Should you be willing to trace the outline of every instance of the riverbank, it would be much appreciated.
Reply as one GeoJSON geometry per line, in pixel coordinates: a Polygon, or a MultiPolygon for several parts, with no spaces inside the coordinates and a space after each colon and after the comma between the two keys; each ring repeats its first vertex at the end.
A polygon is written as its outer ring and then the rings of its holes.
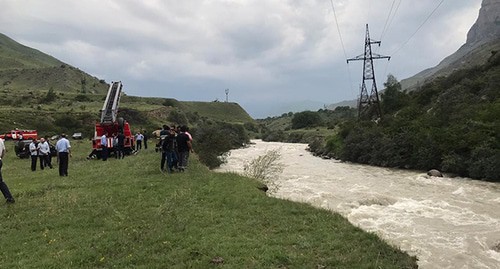
{"type": "Polygon", "coordinates": [[[497,268],[500,263],[500,253],[497,248],[500,243],[500,184],[457,177],[453,178],[430,177],[424,172],[384,168],[322,159],[314,156],[306,150],[307,144],[254,141],[248,148],[232,150],[227,163],[217,170],[242,173],[245,163],[272,150],[278,150],[281,154],[281,162],[284,168],[282,174],[273,181],[279,187],[271,196],[310,204],[316,207],[339,213],[355,225],[366,231],[373,232],[382,238],[412,255],[417,256],[419,268],[427,269],[444,268],[497,268]]]}
{"type": "Polygon", "coordinates": [[[152,148],[121,160],[110,159],[106,162],[85,159],[90,146],[88,141],[72,141],[74,150],[69,167],[69,177],[60,178],[56,169],[31,172],[29,160],[15,158],[10,141],[6,143],[8,151],[1,174],[17,200],[15,204],[0,204],[0,216],[2,216],[0,253],[1,267],[12,268],[245,268],[416,268],[416,259],[389,245],[372,233],[367,233],[353,226],[344,218],[339,215],[304,204],[269,197],[256,188],[259,183],[232,173],[213,173],[193,158],[189,170],[184,173],[164,174],[159,173],[159,156],[152,148]]]}

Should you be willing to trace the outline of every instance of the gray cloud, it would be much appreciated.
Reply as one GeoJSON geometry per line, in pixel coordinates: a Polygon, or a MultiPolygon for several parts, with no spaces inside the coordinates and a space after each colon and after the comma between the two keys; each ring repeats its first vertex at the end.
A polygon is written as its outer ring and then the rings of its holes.
{"type": "Polygon", "coordinates": [[[412,39],[407,40],[436,6],[436,1],[399,1],[334,0],[334,4],[345,50],[340,41],[330,1],[220,0],[193,1],[153,0],[138,1],[126,0],[90,0],[86,1],[66,0],[32,1],[0,0],[0,31],[21,43],[33,47],[108,81],[122,80],[129,95],[172,97],[182,100],[204,100],[225,99],[224,90],[229,87],[231,100],[242,104],[253,116],[266,117],[266,108],[307,100],[325,104],[356,98],[361,76],[362,62],[345,64],[345,57],[353,57],[363,52],[365,24],[369,22],[372,39],[382,38],[382,46],[373,50],[381,54],[394,54],[390,62],[377,61],[375,68],[380,88],[388,72],[402,79],[434,65],[465,43],[466,33],[477,17],[481,0],[464,0],[446,1],[412,39]],[[400,2],[397,12],[387,20],[392,4],[400,2]]]}

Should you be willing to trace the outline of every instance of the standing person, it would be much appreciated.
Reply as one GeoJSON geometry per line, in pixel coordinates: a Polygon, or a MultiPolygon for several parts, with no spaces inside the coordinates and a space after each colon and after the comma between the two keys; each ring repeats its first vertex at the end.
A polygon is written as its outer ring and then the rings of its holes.
{"type": "Polygon", "coordinates": [[[143,136],[144,149],[146,150],[147,148],[147,144],[148,138],[146,129],[145,131],[144,129],[142,134],[143,136]]]}
{"type": "Polygon", "coordinates": [[[32,171],[36,171],[37,162],[38,156],[38,145],[37,140],[35,137],[29,145],[29,149],[31,158],[31,169],[32,171]]]}
{"type": "Polygon", "coordinates": [[[144,137],[139,131],[136,135],[136,150],[142,149],[142,141],[144,137]]]}
{"type": "Polygon", "coordinates": [[[5,182],[4,183],[3,178],[1,172],[1,171],[3,164],[2,160],[6,152],[4,143],[3,139],[0,139],[0,190],[5,198],[7,203],[14,203],[15,201],[12,195],[11,194],[9,189],[5,182]]]}
{"type": "Polygon", "coordinates": [[[40,164],[42,170],[47,166],[51,168],[52,170],[52,166],[49,160],[50,152],[50,147],[48,143],[44,138],[41,138],[38,146],[39,150],[40,164]]]}
{"type": "Polygon", "coordinates": [[[70,152],[71,146],[69,141],[66,137],[65,133],[61,134],[61,138],[57,141],[56,146],[56,150],[58,154],[59,168],[59,175],[62,176],[68,176],[69,157],[71,157],[71,150],[70,152]]]}
{"type": "Polygon", "coordinates": [[[117,158],[119,159],[123,159],[125,154],[124,153],[124,144],[125,138],[124,134],[120,131],[117,136],[116,138],[117,140],[117,158]]]}
{"type": "Polygon", "coordinates": [[[176,151],[177,147],[176,134],[174,129],[170,129],[169,134],[164,137],[161,144],[162,153],[161,164],[161,172],[165,171],[164,167],[165,163],[165,161],[167,162],[168,172],[173,173],[175,151],[176,151]]]}
{"type": "Polygon", "coordinates": [[[45,142],[47,143],[49,150],[49,152],[46,159],[45,166],[51,167],[49,168],[52,169],[53,167],[51,162],[52,158],[52,146],[48,137],[47,135],[45,138],[45,142]]]}
{"type": "Polygon", "coordinates": [[[103,161],[107,161],[108,155],[108,146],[107,133],[104,133],[101,137],[101,147],[102,151],[101,152],[101,156],[103,161]]]}
{"type": "Polygon", "coordinates": [[[163,129],[160,131],[159,136],[160,134],[160,139],[163,138],[169,134],[169,129],[171,129],[167,126],[169,125],[163,125],[163,129]]]}
{"type": "Polygon", "coordinates": [[[177,140],[178,158],[179,165],[178,163],[178,170],[183,171],[187,168],[189,156],[189,153],[193,151],[191,141],[189,137],[186,133],[188,127],[184,125],[180,127],[180,132],[177,136],[177,140]]]}

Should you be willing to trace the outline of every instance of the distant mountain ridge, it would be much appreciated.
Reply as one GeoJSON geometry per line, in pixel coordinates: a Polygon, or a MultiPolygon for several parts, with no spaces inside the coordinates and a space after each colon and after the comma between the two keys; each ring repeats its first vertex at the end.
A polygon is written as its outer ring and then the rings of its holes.
{"type": "Polygon", "coordinates": [[[108,86],[105,82],[55,58],[40,51],[23,45],[0,33],[0,90],[7,91],[14,91],[19,93],[28,92],[32,90],[47,91],[51,90],[58,92],[101,94],[106,94],[108,86]]]}
{"type": "Polygon", "coordinates": [[[0,70],[15,69],[37,68],[41,68],[58,66],[64,63],[51,56],[29,47],[23,45],[15,41],[4,34],[0,33],[0,70]]]}
{"type": "Polygon", "coordinates": [[[459,48],[456,52],[442,60],[437,66],[424,70],[413,76],[401,81],[402,89],[413,90],[423,83],[439,76],[446,76],[457,70],[484,64],[490,56],[500,50],[500,0],[483,0],[479,13],[478,18],[467,34],[467,38],[466,43],[459,48]]]}
{"type": "MultiPolygon", "coordinates": [[[[92,135],[95,121],[99,120],[99,112],[102,107],[109,85],[103,80],[88,74],[79,69],[42,52],[23,45],[0,33],[0,92],[2,96],[0,100],[0,132],[4,132],[14,128],[39,130],[39,134],[53,134],[62,130],[68,132],[83,132],[87,138],[92,135]]],[[[174,99],[164,98],[129,96],[124,94],[121,98],[119,114],[136,128],[145,128],[153,130],[164,124],[191,124],[207,120],[241,124],[253,124],[253,120],[243,108],[238,103],[216,102],[198,102],[178,101],[174,99]]]]}
{"type": "MultiPolygon", "coordinates": [[[[490,57],[494,53],[500,51],[500,0],[483,0],[481,6],[479,13],[478,18],[468,32],[466,43],[459,48],[456,52],[442,60],[437,66],[430,68],[424,70],[411,77],[401,80],[402,89],[411,91],[416,89],[421,85],[439,76],[446,76],[457,70],[484,64],[490,57]]],[[[346,106],[357,107],[357,100],[348,100],[337,103],[328,105],[329,110],[339,106],[346,106]]]]}

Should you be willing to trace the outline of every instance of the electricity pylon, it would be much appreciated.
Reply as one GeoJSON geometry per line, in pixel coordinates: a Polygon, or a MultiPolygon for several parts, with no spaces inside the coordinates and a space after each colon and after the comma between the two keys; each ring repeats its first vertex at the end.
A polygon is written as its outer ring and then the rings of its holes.
{"type": "Polygon", "coordinates": [[[381,113],[380,102],[378,94],[374,70],[373,59],[386,59],[390,60],[390,56],[383,56],[372,52],[371,45],[373,44],[377,44],[380,46],[381,41],[375,41],[370,38],[369,33],[368,24],[366,24],[366,28],[365,47],[364,53],[355,57],[356,58],[347,59],[347,64],[351,61],[364,60],[363,71],[363,80],[358,105],[358,119],[361,119],[361,117],[367,117],[371,119],[375,111],[379,119],[381,117],[381,113]],[[371,90],[370,94],[368,94],[366,82],[371,82],[371,90]]]}

